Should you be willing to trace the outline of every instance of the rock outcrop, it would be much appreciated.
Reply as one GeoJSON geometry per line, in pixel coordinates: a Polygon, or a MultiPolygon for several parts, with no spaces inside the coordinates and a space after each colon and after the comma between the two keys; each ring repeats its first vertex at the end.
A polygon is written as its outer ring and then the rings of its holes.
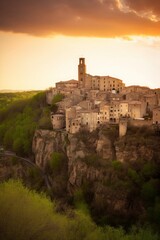
{"type": "Polygon", "coordinates": [[[51,156],[53,152],[66,152],[66,139],[65,139],[67,135],[66,132],[53,131],[47,130],[37,130],[35,133],[33,140],[32,148],[35,158],[35,162],[39,167],[43,168],[45,167],[47,162],[51,159],[51,156]]]}
{"type": "Polygon", "coordinates": [[[141,199],[136,197],[139,196],[138,190],[132,186],[132,190],[129,186],[130,184],[127,167],[122,167],[123,165],[128,164],[132,165],[134,162],[136,166],[140,160],[140,162],[160,161],[159,157],[160,155],[160,143],[152,137],[148,139],[144,137],[138,138],[136,136],[125,136],[118,139],[117,128],[112,131],[101,129],[91,133],[83,131],[73,135],[65,132],[61,132],[41,130],[36,131],[33,141],[33,151],[35,155],[35,161],[37,165],[43,168],[50,159],[53,152],[63,152],[67,159],[68,176],[66,180],[67,191],[70,196],[74,196],[75,191],[82,188],[87,192],[87,198],[94,210],[96,208],[96,216],[105,214],[111,217],[115,215],[117,220],[117,216],[132,219],[136,218],[140,214],[144,217],[144,209],[140,200],[141,199]]]}

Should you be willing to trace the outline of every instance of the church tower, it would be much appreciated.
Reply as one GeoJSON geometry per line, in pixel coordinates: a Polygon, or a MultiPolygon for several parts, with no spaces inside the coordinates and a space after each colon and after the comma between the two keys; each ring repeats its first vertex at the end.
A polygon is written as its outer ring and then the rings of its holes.
{"type": "Polygon", "coordinates": [[[81,88],[85,87],[85,83],[86,71],[85,58],[79,58],[78,73],[78,80],[79,88],[81,88]]]}

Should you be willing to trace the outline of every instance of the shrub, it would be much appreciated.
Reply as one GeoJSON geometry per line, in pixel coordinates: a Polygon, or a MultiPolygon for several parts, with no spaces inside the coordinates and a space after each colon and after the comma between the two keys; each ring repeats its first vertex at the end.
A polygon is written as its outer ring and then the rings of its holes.
{"type": "Polygon", "coordinates": [[[89,215],[89,209],[87,204],[85,200],[84,194],[82,189],[77,189],[74,193],[74,207],[75,205],[76,209],[81,210],[84,214],[89,215]]]}
{"type": "Polygon", "coordinates": [[[100,167],[100,163],[99,158],[97,155],[98,154],[92,154],[87,156],[86,156],[81,160],[84,162],[89,166],[98,167],[100,167]]]}
{"type": "Polygon", "coordinates": [[[133,169],[129,168],[128,171],[128,175],[133,183],[140,184],[141,183],[141,179],[137,172],[133,169]]]}
{"type": "Polygon", "coordinates": [[[65,97],[61,94],[59,93],[55,95],[52,101],[52,105],[53,105],[61,101],[63,101],[61,100],[65,97]]]}
{"type": "Polygon", "coordinates": [[[9,180],[11,181],[0,183],[0,239],[10,240],[11,239],[26,240],[30,239],[39,240],[99,240],[143,240],[141,239],[150,240],[158,240],[159,236],[154,232],[154,233],[148,228],[140,228],[134,227],[127,235],[122,228],[115,228],[108,226],[103,227],[98,227],[94,224],[89,215],[79,210],[77,211],[73,211],[67,216],[60,214],[56,212],[56,207],[55,203],[50,201],[42,194],[38,194],[34,191],[32,191],[23,186],[20,182],[9,180]]]}
{"type": "Polygon", "coordinates": [[[114,160],[116,161],[112,161],[111,164],[114,169],[115,170],[119,171],[122,170],[122,163],[120,161],[114,160]]]}
{"type": "Polygon", "coordinates": [[[150,204],[154,201],[156,197],[158,192],[157,191],[157,180],[154,180],[153,179],[149,180],[150,181],[144,183],[142,187],[142,196],[145,201],[149,204],[150,204]]]}
{"type": "Polygon", "coordinates": [[[56,173],[60,170],[63,163],[64,157],[64,155],[63,154],[58,152],[54,152],[51,157],[51,160],[49,162],[49,166],[52,172],[53,171],[55,173],[56,173]]]}
{"type": "Polygon", "coordinates": [[[142,175],[146,178],[150,178],[158,173],[157,168],[157,167],[154,163],[150,162],[149,162],[145,164],[144,165],[142,171],[142,175]]]}

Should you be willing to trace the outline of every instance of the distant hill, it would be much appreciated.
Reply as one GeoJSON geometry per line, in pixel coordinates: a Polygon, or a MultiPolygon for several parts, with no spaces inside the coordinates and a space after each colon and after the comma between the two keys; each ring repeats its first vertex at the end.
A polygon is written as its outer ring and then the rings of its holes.
{"type": "Polygon", "coordinates": [[[40,91],[36,90],[38,91],[21,91],[17,92],[12,90],[0,90],[0,110],[4,109],[11,104],[16,101],[27,99],[32,97],[36,94],[40,92],[40,91]]]}
{"type": "Polygon", "coordinates": [[[42,90],[18,90],[4,89],[0,89],[0,93],[10,93],[23,92],[35,92],[33,91],[38,92],[42,90]]]}

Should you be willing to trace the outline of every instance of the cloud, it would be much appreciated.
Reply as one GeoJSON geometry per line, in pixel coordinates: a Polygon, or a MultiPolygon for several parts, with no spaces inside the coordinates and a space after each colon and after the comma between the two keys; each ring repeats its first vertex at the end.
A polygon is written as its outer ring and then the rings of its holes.
{"type": "Polygon", "coordinates": [[[152,5],[149,0],[99,0],[29,0],[25,1],[21,0],[0,0],[0,30],[16,32],[42,36],[54,35],[60,34],[74,36],[84,36],[107,37],[112,37],[130,35],[149,35],[160,36],[160,22],[158,19],[160,11],[160,7],[159,0],[152,0],[152,5]],[[146,17],[148,12],[152,13],[152,17],[156,16],[156,21],[150,17],[146,17]]]}
{"type": "Polygon", "coordinates": [[[125,0],[121,1],[123,2],[127,5],[132,9],[136,10],[137,12],[148,11],[152,11],[153,13],[154,14],[158,16],[160,15],[160,1],[158,0],[125,0]]]}
{"type": "Polygon", "coordinates": [[[120,1],[122,8],[123,8],[129,11],[129,12],[133,12],[139,16],[142,17],[150,19],[151,21],[155,21],[156,22],[160,21],[160,1],[158,0],[118,0],[119,3],[120,1]]]}

